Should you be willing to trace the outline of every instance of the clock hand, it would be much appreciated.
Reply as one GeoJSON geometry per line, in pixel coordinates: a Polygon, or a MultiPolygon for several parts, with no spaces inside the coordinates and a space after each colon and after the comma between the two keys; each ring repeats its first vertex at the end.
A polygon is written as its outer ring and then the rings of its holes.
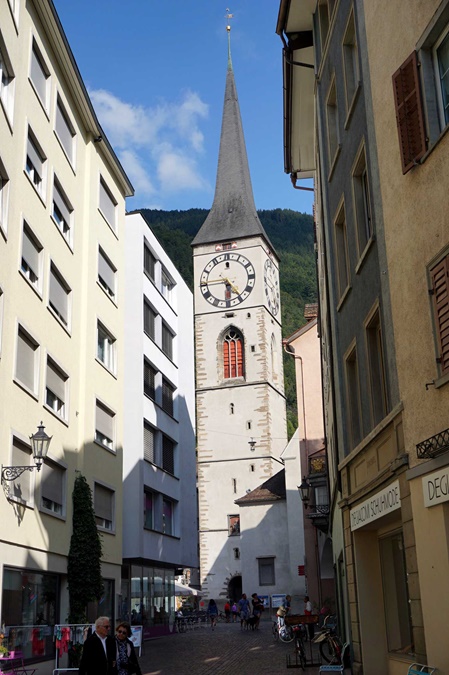
{"type": "Polygon", "coordinates": [[[219,283],[224,283],[230,286],[231,290],[236,294],[240,294],[238,289],[229,279],[225,277],[222,277],[218,279],[213,279],[206,281],[202,281],[201,280],[200,285],[205,285],[219,283]]]}

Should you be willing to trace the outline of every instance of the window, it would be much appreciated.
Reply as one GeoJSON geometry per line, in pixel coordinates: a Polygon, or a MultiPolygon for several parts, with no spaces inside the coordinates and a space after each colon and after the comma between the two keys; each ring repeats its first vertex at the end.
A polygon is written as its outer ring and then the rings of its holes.
{"type": "Polygon", "coordinates": [[[100,180],[100,196],[99,207],[101,212],[110,226],[115,232],[117,227],[116,220],[116,211],[117,203],[102,178],[100,180]]]}
{"type": "Polygon", "coordinates": [[[152,464],[156,464],[156,432],[154,428],[144,419],[144,431],[143,435],[144,447],[144,459],[152,464]]]}
{"type": "Polygon", "coordinates": [[[148,361],[144,360],[144,393],[151,398],[154,402],[156,398],[156,394],[155,379],[158,372],[152,367],[148,361]]]}
{"type": "Polygon", "coordinates": [[[233,549],[234,555],[234,559],[239,560],[240,558],[240,550],[239,548],[235,548],[233,549]]]}
{"type": "Polygon", "coordinates": [[[174,535],[174,511],[175,503],[170,499],[166,497],[163,497],[162,504],[162,532],[167,535],[174,535]]]}
{"type": "Polygon", "coordinates": [[[441,120],[441,126],[444,128],[449,122],[449,27],[447,27],[436,43],[433,50],[436,75],[437,91],[441,120]]]}
{"type": "Polygon", "coordinates": [[[42,466],[41,481],[41,508],[54,514],[60,515],[64,515],[65,509],[65,498],[64,494],[65,486],[65,477],[66,473],[65,469],[46,459],[42,466]]]}
{"type": "Polygon", "coordinates": [[[67,419],[66,407],[67,393],[67,388],[68,376],[54,363],[52,359],[47,358],[46,379],[46,386],[45,403],[58,416],[65,420],[67,419]]]}
{"type": "Polygon", "coordinates": [[[147,276],[155,283],[155,275],[156,259],[146,244],[144,247],[144,270],[147,276]]]}
{"type": "Polygon", "coordinates": [[[110,450],[114,450],[114,430],[115,414],[97,400],[96,403],[95,441],[104,447],[110,450]]]}
{"type": "Polygon", "coordinates": [[[35,90],[46,110],[48,110],[48,106],[50,85],[50,74],[37,45],[35,40],[33,40],[31,59],[30,78],[35,90]]]}
{"type": "Polygon", "coordinates": [[[235,409],[234,403],[230,403],[229,406],[229,411],[232,416],[234,413],[234,407],[235,409]]]}
{"type": "Polygon", "coordinates": [[[349,436],[351,440],[351,448],[354,448],[361,440],[362,435],[359,384],[357,357],[355,345],[345,359],[346,367],[346,382],[347,394],[348,414],[349,436]]]}
{"type": "Polygon", "coordinates": [[[41,246],[34,236],[26,223],[24,222],[22,244],[22,248],[21,271],[28,281],[40,292],[41,290],[41,272],[42,248],[41,246]]]}
{"type": "Polygon", "coordinates": [[[105,530],[112,531],[114,526],[114,492],[111,490],[95,482],[94,487],[94,507],[96,524],[100,528],[105,530]]]}
{"type": "Polygon", "coordinates": [[[15,78],[9,58],[0,33],[0,100],[10,122],[12,123],[13,113],[15,78]]]}
{"type": "Polygon", "coordinates": [[[36,394],[37,390],[38,368],[38,358],[39,346],[27,332],[19,324],[18,332],[16,361],[15,378],[31,392],[36,394]]]}
{"type": "Polygon", "coordinates": [[[72,232],[73,208],[67,198],[59,182],[55,176],[53,191],[52,216],[61,233],[70,245],[72,241],[72,232]]]}
{"type": "Polygon", "coordinates": [[[100,322],[97,323],[97,358],[106,368],[112,372],[115,372],[115,362],[116,340],[100,322]]]}
{"type": "Polygon", "coordinates": [[[164,378],[162,378],[162,409],[170,415],[173,416],[174,412],[174,396],[175,388],[164,378]]]}
{"type": "Polygon", "coordinates": [[[161,291],[163,296],[167,301],[171,300],[172,291],[175,285],[173,281],[164,268],[162,269],[161,276],[161,291]]]}
{"type": "Polygon", "coordinates": [[[42,198],[44,199],[45,195],[46,177],[46,158],[30,129],[28,133],[27,143],[26,172],[34,186],[42,198]]]}
{"type": "Polygon", "coordinates": [[[240,535],[240,516],[238,515],[228,515],[228,536],[235,536],[240,535]]]}
{"type": "Polygon", "coordinates": [[[389,652],[405,653],[414,653],[413,635],[410,612],[410,601],[408,592],[407,577],[404,548],[404,543],[402,531],[380,539],[379,543],[385,611],[385,617],[388,648],[389,652]]]}
{"type": "Polygon", "coordinates": [[[51,262],[50,273],[49,302],[49,306],[53,312],[65,327],[69,327],[70,315],[70,306],[71,290],[56,268],[51,262]]]}
{"type": "MultiPolygon", "coordinates": [[[[29,503],[32,501],[32,484],[33,476],[32,472],[26,470],[19,478],[9,483],[10,491],[10,495],[14,498],[29,503]]],[[[12,446],[12,466],[27,466],[31,465],[32,453],[31,448],[14,436],[12,446]]]]}
{"type": "Polygon", "coordinates": [[[322,51],[326,42],[329,30],[329,24],[330,20],[329,17],[329,13],[328,0],[319,0],[317,10],[318,8],[318,15],[320,32],[321,46],[322,51]]]}
{"type": "Polygon", "coordinates": [[[173,359],[173,343],[174,337],[172,333],[166,324],[162,321],[162,350],[167,357],[171,360],[173,359]]]}
{"type": "Polygon", "coordinates": [[[147,529],[155,529],[155,521],[154,517],[156,496],[152,491],[145,489],[144,496],[144,527],[147,529]]]}
{"type": "Polygon", "coordinates": [[[359,76],[358,73],[358,53],[354,17],[354,13],[352,9],[348,22],[342,45],[343,51],[343,60],[345,80],[346,110],[349,114],[358,85],[359,76]]]}
{"type": "Polygon", "coordinates": [[[175,443],[169,438],[163,434],[162,437],[162,469],[173,475],[175,474],[175,443]]]}
{"type": "Polygon", "coordinates": [[[449,256],[446,254],[438,263],[431,267],[429,271],[430,281],[430,293],[432,300],[433,316],[436,335],[437,351],[437,361],[442,376],[449,372],[449,272],[449,256]]]}
{"type": "Polygon", "coordinates": [[[55,127],[55,131],[60,142],[71,164],[74,164],[75,133],[75,132],[59,96],[58,95],[56,110],[55,127]]]}
{"type": "Polygon", "coordinates": [[[423,156],[426,151],[426,135],[424,123],[422,103],[416,51],[412,53],[393,75],[393,84],[397,123],[403,174],[407,173],[423,156]]]}
{"type": "Polygon", "coordinates": [[[233,328],[231,328],[226,332],[223,342],[223,356],[224,378],[227,379],[244,376],[243,351],[243,338],[240,332],[233,328]]]}
{"type": "Polygon", "coordinates": [[[363,253],[366,246],[373,236],[371,204],[369,184],[366,161],[365,146],[363,145],[357,156],[352,176],[353,184],[353,190],[357,235],[358,250],[359,258],[363,253]]]}
{"type": "Polygon", "coordinates": [[[338,294],[338,299],[340,300],[344,294],[349,284],[349,267],[347,243],[347,233],[344,203],[340,209],[335,222],[336,265],[337,267],[338,294]]]}
{"type": "Polygon", "coordinates": [[[153,340],[155,340],[156,336],[155,330],[157,313],[151,307],[146,298],[144,298],[144,332],[153,340]]]}
{"type": "Polygon", "coordinates": [[[331,86],[328,95],[326,103],[327,134],[328,140],[328,155],[330,170],[332,168],[336,158],[339,143],[338,130],[337,94],[336,89],[335,78],[333,78],[331,86]]]}
{"type": "Polygon", "coordinates": [[[275,585],[275,558],[273,557],[258,558],[259,576],[259,585],[262,586],[271,585],[275,585]]]}
{"type": "Polygon", "coordinates": [[[371,396],[372,414],[374,426],[380,422],[385,416],[387,412],[387,396],[384,361],[382,339],[382,333],[379,308],[377,309],[369,320],[366,326],[366,333],[371,396]]]}
{"type": "Polygon", "coordinates": [[[5,233],[7,232],[8,216],[8,210],[9,188],[10,183],[7,173],[0,159],[0,228],[5,233]]]}
{"type": "Polygon", "coordinates": [[[116,268],[109,259],[101,248],[99,248],[98,259],[98,282],[103,289],[111,299],[115,300],[116,294],[116,268]]]}
{"type": "Polygon", "coordinates": [[[232,481],[233,491],[235,495],[237,492],[237,479],[233,478],[232,477],[232,481]]]}

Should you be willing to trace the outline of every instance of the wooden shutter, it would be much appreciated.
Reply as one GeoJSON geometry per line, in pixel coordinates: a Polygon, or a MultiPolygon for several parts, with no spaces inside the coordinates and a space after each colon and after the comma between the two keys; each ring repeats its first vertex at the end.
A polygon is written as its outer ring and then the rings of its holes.
{"type": "Polygon", "coordinates": [[[438,343],[439,354],[438,359],[443,374],[449,371],[449,310],[448,255],[443,260],[438,263],[430,272],[432,288],[435,325],[438,343]]]}
{"type": "Polygon", "coordinates": [[[225,339],[223,343],[223,351],[224,373],[224,378],[228,380],[231,376],[230,369],[230,343],[225,339]]]}
{"type": "Polygon", "coordinates": [[[415,50],[393,75],[393,83],[397,123],[398,129],[403,174],[407,173],[426,152],[426,138],[418,69],[417,55],[415,50]]]}

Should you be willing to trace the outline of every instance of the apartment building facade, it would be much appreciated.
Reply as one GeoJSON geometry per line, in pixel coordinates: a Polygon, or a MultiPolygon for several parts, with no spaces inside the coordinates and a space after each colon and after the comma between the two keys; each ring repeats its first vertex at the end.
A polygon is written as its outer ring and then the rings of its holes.
{"type": "Polygon", "coordinates": [[[121,582],[122,542],[122,485],[124,337],[124,259],[125,199],[134,191],[98,122],[55,9],[51,0],[6,0],[0,4],[0,444],[1,466],[33,466],[29,438],[41,420],[51,440],[46,461],[40,471],[30,469],[10,482],[3,472],[0,499],[0,613],[2,626],[26,658],[53,654],[53,625],[65,622],[68,614],[67,559],[72,529],[72,491],[77,471],[85,476],[92,490],[97,525],[103,540],[102,576],[106,587],[101,611],[115,617],[121,582]],[[42,625],[37,646],[33,641],[35,625],[42,625]]]}
{"type": "Polygon", "coordinates": [[[152,231],[150,224],[140,212],[126,214],[126,226],[125,395],[124,414],[125,438],[123,464],[123,568],[121,617],[143,626],[144,638],[169,632],[174,613],[174,577],[187,567],[194,572],[198,567],[198,524],[196,487],[193,295],[152,231]]]}
{"type": "MultiPolygon", "coordinates": [[[[426,659],[422,620],[410,483],[407,477],[409,457],[404,437],[404,403],[398,377],[399,348],[395,336],[390,270],[387,253],[387,223],[382,194],[371,84],[371,66],[367,57],[364,6],[360,1],[281,1],[277,29],[283,41],[285,128],[285,170],[298,188],[305,177],[315,177],[317,247],[326,435],[331,492],[331,529],[339,606],[339,631],[351,644],[354,673],[403,672],[404,664],[426,659]]],[[[376,58],[380,58],[383,30],[372,43],[376,58]]]]}

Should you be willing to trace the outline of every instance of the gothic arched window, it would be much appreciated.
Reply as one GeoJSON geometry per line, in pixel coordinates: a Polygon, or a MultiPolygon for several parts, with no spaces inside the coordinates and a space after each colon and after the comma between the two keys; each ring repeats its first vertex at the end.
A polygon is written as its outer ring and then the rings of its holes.
{"type": "Polygon", "coordinates": [[[243,338],[241,333],[234,328],[230,328],[226,333],[223,339],[223,354],[224,378],[227,379],[239,377],[244,377],[243,346],[243,338]]]}

